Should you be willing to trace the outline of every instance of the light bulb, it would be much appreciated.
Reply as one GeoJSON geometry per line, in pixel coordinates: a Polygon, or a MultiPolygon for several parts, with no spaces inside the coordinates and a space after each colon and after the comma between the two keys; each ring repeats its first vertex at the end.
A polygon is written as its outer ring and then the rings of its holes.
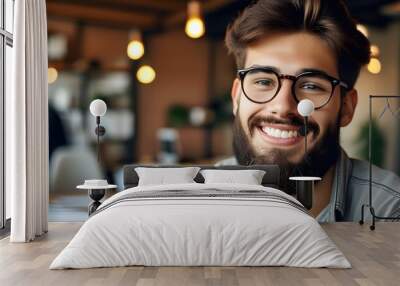
{"type": "Polygon", "coordinates": [[[58,70],[53,67],[49,67],[48,70],[48,84],[52,84],[53,83],[57,80],[58,76],[58,70]]]}
{"type": "Polygon", "coordinates": [[[144,47],[143,43],[137,40],[133,40],[128,44],[127,49],[127,53],[128,57],[132,59],[132,60],[136,60],[142,57],[144,53],[144,47]]]}
{"type": "Polygon", "coordinates": [[[185,27],[185,31],[188,36],[192,38],[199,38],[204,35],[205,31],[205,28],[204,23],[201,18],[195,17],[193,17],[188,20],[185,27]]]}
{"type": "Polygon", "coordinates": [[[127,56],[133,60],[136,60],[142,57],[145,51],[144,50],[144,45],[142,39],[142,35],[139,29],[134,29],[129,32],[129,42],[127,48],[127,56]]]}
{"type": "Polygon", "coordinates": [[[300,115],[304,117],[309,116],[314,112],[314,105],[312,101],[308,99],[304,99],[300,101],[297,106],[297,109],[300,115]]]}
{"type": "Polygon", "coordinates": [[[144,65],[140,67],[137,72],[137,77],[138,81],[144,84],[148,84],[154,81],[156,74],[155,70],[150,66],[148,65],[144,65]]]}
{"type": "Polygon", "coordinates": [[[379,56],[380,52],[380,50],[378,46],[376,45],[371,45],[370,48],[371,56],[376,58],[377,57],[379,56]]]}
{"type": "Polygon", "coordinates": [[[369,37],[367,36],[369,35],[367,27],[361,24],[357,24],[356,26],[357,30],[361,32],[365,37],[369,37]]]}
{"type": "Polygon", "coordinates": [[[107,106],[105,102],[103,100],[97,99],[95,100],[93,100],[90,105],[90,111],[92,115],[96,117],[99,116],[104,116],[107,110],[107,106]]]}
{"type": "Polygon", "coordinates": [[[371,59],[367,67],[368,71],[373,74],[377,74],[380,73],[381,69],[381,64],[379,60],[380,59],[375,58],[371,58],[371,59]]]}

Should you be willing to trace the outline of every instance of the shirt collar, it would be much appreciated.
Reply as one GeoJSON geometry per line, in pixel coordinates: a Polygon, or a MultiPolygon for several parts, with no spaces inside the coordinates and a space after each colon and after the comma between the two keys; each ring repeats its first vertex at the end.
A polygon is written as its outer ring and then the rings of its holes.
{"type": "Polygon", "coordinates": [[[336,164],[334,180],[332,186],[332,193],[336,194],[332,198],[334,201],[331,200],[330,204],[334,204],[335,208],[335,218],[340,221],[344,218],[346,203],[348,185],[350,176],[352,169],[352,165],[351,161],[345,151],[341,147],[340,155],[338,160],[336,164]]]}

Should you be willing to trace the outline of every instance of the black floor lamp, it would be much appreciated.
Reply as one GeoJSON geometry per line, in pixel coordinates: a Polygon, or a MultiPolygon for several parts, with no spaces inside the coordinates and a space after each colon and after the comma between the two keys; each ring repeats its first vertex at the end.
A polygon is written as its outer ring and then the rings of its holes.
{"type": "MultiPolygon", "coordinates": [[[[313,207],[314,194],[313,196],[314,188],[314,182],[322,179],[320,177],[310,176],[295,176],[288,178],[291,180],[296,182],[296,198],[309,210],[313,207]]],[[[307,147],[308,119],[309,117],[314,111],[314,105],[312,101],[308,99],[304,99],[299,102],[297,108],[298,112],[304,119],[304,125],[299,131],[301,136],[304,136],[304,148],[305,146],[304,155],[304,159],[307,163],[308,160],[307,147]]]]}
{"type": "MultiPolygon", "coordinates": [[[[100,117],[104,116],[107,110],[107,105],[103,100],[97,99],[91,102],[90,107],[90,111],[92,115],[96,118],[96,125],[95,133],[97,136],[97,161],[100,166],[100,137],[105,135],[106,131],[104,127],[100,125],[100,117]]],[[[89,206],[89,215],[96,211],[100,204],[101,204],[100,200],[104,197],[106,189],[110,187],[105,180],[93,180],[96,181],[103,181],[107,184],[103,186],[90,187],[86,187],[89,192],[89,196],[93,201],[89,206]]]]}
{"type": "Polygon", "coordinates": [[[105,102],[102,100],[98,99],[91,101],[90,107],[90,111],[93,116],[95,116],[96,120],[96,124],[97,126],[95,130],[95,134],[97,135],[97,158],[99,164],[100,162],[100,137],[105,135],[106,131],[104,127],[100,125],[100,117],[104,116],[107,110],[107,106],[105,102]]]}

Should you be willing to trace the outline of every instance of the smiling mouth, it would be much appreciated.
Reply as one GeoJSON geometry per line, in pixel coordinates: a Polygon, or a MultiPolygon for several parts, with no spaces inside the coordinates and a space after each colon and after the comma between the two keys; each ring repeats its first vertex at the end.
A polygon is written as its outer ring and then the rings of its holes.
{"type": "Polygon", "coordinates": [[[282,146],[291,146],[296,144],[302,141],[303,136],[300,135],[299,128],[298,126],[290,126],[286,125],[278,126],[264,125],[262,126],[257,126],[256,128],[259,132],[264,140],[272,144],[282,146]]]}
{"type": "Polygon", "coordinates": [[[294,129],[288,129],[290,130],[285,129],[273,128],[274,127],[262,126],[264,127],[259,127],[263,133],[265,133],[270,136],[274,138],[285,139],[295,138],[299,136],[298,128],[294,129]]]}

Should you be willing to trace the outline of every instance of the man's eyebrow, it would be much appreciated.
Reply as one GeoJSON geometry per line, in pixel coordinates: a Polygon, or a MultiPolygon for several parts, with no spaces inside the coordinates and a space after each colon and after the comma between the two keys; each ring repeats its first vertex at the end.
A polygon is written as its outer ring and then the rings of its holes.
{"type": "Polygon", "coordinates": [[[296,75],[298,75],[302,73],[309,72],[314,72],[318,73],[329,74],[326,71],[318,69],[312,68],[303,68],[305,69],[301,69],[296,72],[296,75]]]}
{"type": "MultiPolygon", "coordinates": [[[[320,69],[312,68],[305,68],[298,70],[295,74],[295,75],[299,75],[306,72],[311,72],[322,73],[328,75],[330,75],[325,71],[320,69]]],[[[281,73],[280,69],[274,66],[262,65],[254,64],[247,68],[263,68],[270,69],[274,71],[279,74],[281,73]]]]}
{"type": "Polygon", "coordinates": [[[249,67],[247,68],[263,68],[270,69],[278,73],[278,74],[280,73],[280,69],[274,66],[263,65],[259,65],[255,64],[253,65],[252,65],[249,67]]]}

